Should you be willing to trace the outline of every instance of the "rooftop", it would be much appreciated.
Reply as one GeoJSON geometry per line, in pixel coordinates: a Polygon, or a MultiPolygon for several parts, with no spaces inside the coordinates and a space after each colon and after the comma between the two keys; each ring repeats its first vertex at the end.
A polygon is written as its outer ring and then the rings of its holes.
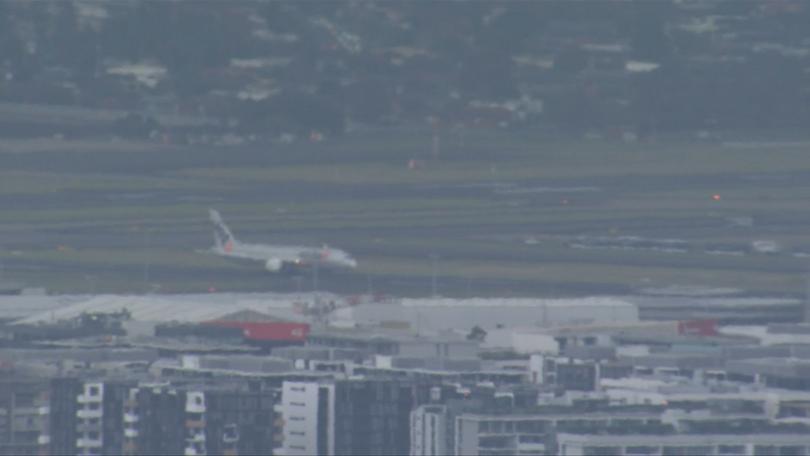
{"type": "Polygon", "coordinates": [[[30,324],[45,323],[71,319],[88,312],[109,313],[126,309],[134,320],[158,322],[199,322],[245,315],[263,314],[263,318],[273,318],[296,321],[302,321],[304,317],[295,311],[295,303],[313,299],[312,295],[299,294],[254,293],[213,293],[209,294],[151,295],[49,296],[0,298],[0,309],[4,309],[7,302],[14,307],[16,316],[21,317],[15,324],[30,324]]]}
{"type": "Polygon", "coordinates": [[[436,343],[464,342],[477,343],[468,341],[464,336],[448,333],[438,333],[419,335],[411,332],[407,332],[399,330],[392,330],[376,326],[374,327],[361,327],[349,329],[336,328],[320,329],[313,329],[310,333],[310,338],[335,338],[352,340],[356,341],[379,342],[413,342],[436,343]]]}
{"type": "Polygon", "coordinates": [[[621,299],[610,297],[588,297],[584,298],[558,299],[528,298],[468,298],[464,299],[442,298],[406,298],[401,300],[401,305],[405,307],[566,307],[591,307],[595,306],[614,307],[636,307],[633,303],[621,299]]]}
{"type": "Polygon", "coordinates": [[[569,444],[577,443],[585,445],[589,444],[598,445],[647,445],[651,446],[672,445],[708,445],[715,444],[738,445],[750,442],[784,445],[808,445],[808,440],[806,434],[798,433],[739,434],[704,434],[692,433],[688,434],[638,435],[627,434],[619,435],[589,434],[576,434],[562,433],[557,436],[559,444],[569,444]]]}

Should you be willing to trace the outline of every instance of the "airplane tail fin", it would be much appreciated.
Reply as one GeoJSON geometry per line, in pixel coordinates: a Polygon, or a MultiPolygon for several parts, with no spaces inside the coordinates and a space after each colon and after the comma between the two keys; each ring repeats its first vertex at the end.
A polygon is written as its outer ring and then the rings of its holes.
{"type": "Polygon", "coordinates": [[[232,250],[234,245],[237,241],[225,223],[217,210],[213,209],[209,209],[209,215],[214,227],[214,233],[215,247],[218,249],[228,253],[232,250]]]}

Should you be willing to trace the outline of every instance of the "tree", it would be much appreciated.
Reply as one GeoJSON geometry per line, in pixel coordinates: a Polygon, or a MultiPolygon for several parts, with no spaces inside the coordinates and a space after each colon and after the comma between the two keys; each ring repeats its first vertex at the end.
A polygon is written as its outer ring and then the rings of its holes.
{"type": "Polygon", "coordinates": [[[148,136],[151,132],[160,128],[159,124],[154,118],[133,113],[130,113],[116,120],[113,128],[116,133],[124,137],[135,138],[148,136]]]}
{"type": "Polygon", "coordinates": [[[672,16],[673,11],[671,3],[660,1],[650,1],[648,2],[633,2],[634,13],[628,27],[630,31],[630,40],[632,55],[636,59],[660,62],[667,60],[672,56],[674,50],[672,42],[666,31],[667,18],[672,16]]]}
{"type": "Polygon", "coordinates": [[[476,341],[483,342],[487,336],[487,332],[478,326],[477,325],[472,328],[470,332],[467,336],[467,340],[471,340],[476,341]]]}

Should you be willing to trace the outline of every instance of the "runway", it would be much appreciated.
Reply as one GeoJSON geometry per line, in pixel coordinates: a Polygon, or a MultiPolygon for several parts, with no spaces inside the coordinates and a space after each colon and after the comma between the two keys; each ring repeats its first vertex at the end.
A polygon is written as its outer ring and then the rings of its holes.
{"type": "MultiPolygon", "coordinates": [[[[321,163],[328,177],[331,164],[367,166],[404,166],[400,156],[374,156],[367,148],[340,156],[325,146],[301,146],[280,152],[272,146],[221,147],[203,146],[146,149],[137,153],[100,149],[64,152],[55,141],[52,152],[0,153],[0,168],[18,178],[14,188],[0,183],[0,245],[4,275],[31,285],[83,292],[92,287],[101,290],[138,293],[157,287],[166,292],[201,291],[206,289],[291,291],[312,289],[312,279],[272,276],[258,265],[230,265],[193,252],[210,247],[212,238],[205,209],[216,206],[240,239],[255,243],[328,244],[351,251],[362,263],[358,272],[333,275],[322,274],[317,286],[328,291],[422,296],[431,293],[431,254],[440,257],[437,273],[438,291],[449,296],[498,296],[625,294],[646,286],[664,286],[667,275],[675,285],[733,286],[734,276],[751,285],[754,292],[795,293],[801,290],[807,261],[788,254],[769,256],[745,254],[741,259],[705,253],[715,246],[746,246],[758,238],[785,240],[795,249],[810,245],[805,233],[810,215],[772,198],[789,192],[790,204],[797,204],[810,189],[807,170],[756,173],[736,172],[693,174],[572,175],[540,178],[512,177],[506,172],[484,179],[432,183],[329,178],[322,181],[194,174],[187,170],[293,167],[321,163]],[[656,239],[678,238],[687,246],[684,253],[571,248],[571,239],[616,238],[622,236],[656,239]],[[712,194],[744,194],[745,201],[731,204],[711,202],[712,194]],[[750,217],[753,227],[732,226],[729,217],[750,217]],[[56,190],[25,183],[28,173],[56,190]]],[[[493,153],[481,148],[445,157],[441,165],[450,176],[457,166],[475,167],[492,161],[493,153]]]]}

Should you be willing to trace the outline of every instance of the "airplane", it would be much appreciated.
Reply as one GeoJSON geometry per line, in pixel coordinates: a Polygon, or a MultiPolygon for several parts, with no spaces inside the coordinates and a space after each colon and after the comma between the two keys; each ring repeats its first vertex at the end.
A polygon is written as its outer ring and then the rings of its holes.
{"type": "Polygon", "coordinates": [[[307,269],[315,267],[326,269],[353,269],[357,267],[357,261],[346,251],[329,247],[325,245],[321,248],[304,246],[249,244],[238,241],[224,222],[218,211],[214,209],[209,209],[210,219],[214,226],[214,235],[215,245],[207,252],[226,257],[263,262],[266,270],[273,273],[295,273],[307,269]]]}

